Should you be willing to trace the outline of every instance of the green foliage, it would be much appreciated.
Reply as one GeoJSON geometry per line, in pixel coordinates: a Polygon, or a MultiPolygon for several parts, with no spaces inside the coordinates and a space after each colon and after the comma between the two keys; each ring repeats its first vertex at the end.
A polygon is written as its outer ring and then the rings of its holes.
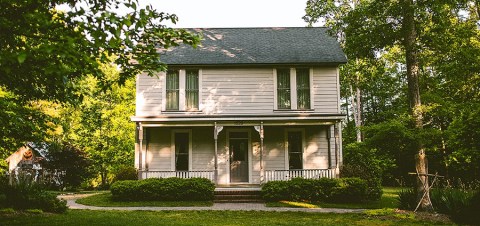
{"type": "Polygon", "coordinates": [[[136,169],[132,166],[121,166],[117,171],[115,175],[115,179],[116,181],[129,180],[137,180],[138,178],[138,173],[136,169]]]}
{"type": "Polygon", "coordinates": [[[188,179],[176,178],[151,178],[149,179],[134,181],[129,180],[116,182],[110,187],[113,200],[126,201],[200,201],[213,201],[215,185],[209,180],[204,178],[192,178],[188,179]]]}
{"type": "Polygon", "coordinates": [[[47,182],[50,186],[62,189],[67,188],[71,189],[78,188],[85,179],[91,176],[90,168],[91,166],[91,161],[87,157],[85,152],[71,144],[65,142],[61,143],[54,142],[48,145],[48,151],[45,159],[42,163],[43,167],[48,170],[51,177],[47,179],[47,182]]]}
{"type": "Polygon", "coordinates": [[[292,180],[286,181],[274,181],[268,182],[262,186],[262,197],[267,201],[301,201],[318,202],[318,201],[334,203],[356,203],[371,200],[377,200],[381,197],[375,197],[369,194],[369,185],[367,181],[359,178],[349,178],[331,179],[327,178],[313,179],[293,178],[292,180]]]}
{"type": "MultiPolygon", "coordinates": [[[[121,83],[141,72],[151,73],[165,69],[165,65],[158,59],[157,49],[178,45],[178,41],[194,46],[199,42],[199,38],[183,29],[171,29],[161,24],[167,22],[175,22],[179,19],[174,15],[158,12],[150,6],[141,8],[136,0],[68,1],[63,0],[53,2],[45,0],[35,1],[20,1],[7,0],[0,3],[1,13],[0,30],[3,31],[0,37],[0,67],[0,86],[4,86],[9,90],[25,99],[56,99],[63,100],[71,95],[75,88],[75,80],[89,74],[99,78],[104,77],[98,65],[109,62],[108,56],[113,55],[117,56],[115,63],[122,68],[122,74],[117,82],[121,83]],[[72,8],[65,12],[57,11],[55,7],[62,4],[67,4],[72,8]],[[124,13],[118,13],[117,8],[122,8],[124,13]]],[[[109,83],[104,83],[103,87],[108,87],[109,83]]]]}
{"type": "MultiPolygon", "coordinates": [[[[454,221],[464,224],[474,224],[479,222],[480,218],[478,214],[478,209],[480,206],[480,191],[475,192],[466,190],[447,188],[442,188],[440,189],[433,189],[430,194],[430,197],[435,210],[441,213],[449,215],[454,221]]],[[[399,208],[410,210],[414,210],[418,203],[417,198],[417,194],[412,188],[407,190],[402,190],[399,194],[399,208]]]]}
{"type": "Polygon", "coordinates": [[[6,184],[0,189],[0,196],[5,196],[4,201],[0,200],[0,208],[13,208],[17,210],[38,209],[45,212],[63,213],[67,210],[66,201],[57,199],[55,194],[53,194],[43,189],[37,185],[20,184],[13,186],[6,184]]]}

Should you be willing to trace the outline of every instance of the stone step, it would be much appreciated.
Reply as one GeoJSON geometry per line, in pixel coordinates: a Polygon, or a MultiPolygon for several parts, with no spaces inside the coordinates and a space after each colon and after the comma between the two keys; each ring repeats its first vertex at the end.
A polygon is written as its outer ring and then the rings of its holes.
{"type": "Polygon", "coordinates": [[[263,202],[263,200],[261,196],[261,192],[257,190],[221,190],[219,191],[215,191],[215,197],[214,201],[217,202],[229,203],[227,202],[235,203],[256,203],[263,202]]]}

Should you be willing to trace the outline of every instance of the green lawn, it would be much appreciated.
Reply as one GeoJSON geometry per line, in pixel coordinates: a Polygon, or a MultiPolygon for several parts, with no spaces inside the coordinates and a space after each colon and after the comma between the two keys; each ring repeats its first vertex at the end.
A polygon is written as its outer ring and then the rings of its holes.
{"type": "Polygon", "coordinates": [[[121,201],[112,201],[112,196],[110,192],[106,193],[103,193],[86,197],[75,201],[80,204],[92,206],[115,207],[123,207],[127,206],[131,207],[146,206],[168,207],[189,206],[212,206],[214,202],[208,201],[177,201],[173,202],[159,201],[131,201],[127,202],[121,201]]]}
{"type": "Polygon", "coordinates": [[[141,226],[148,225],[346,225],[350,226],[355,225],[441,225],[441,222],[428,221],[424,221],[407,217],[399,217],[394,215],[378,216],[366,214],[345,214],[290,212],[272,212],[250,211],[160,211],[156,212],[148,211],[103,211],[81,210],[70,210],[64,214],[8,214],[0,215],[0,225],[7,225],[11,226],[18,225],[47,225],[51,226],[60,225],[90,226],[95,225],[137,225],[141,226]]]}
{"type": "Polygon", "coordinates": [[[394,208],[398,207],[397,193],[402,190],[402,188],[394,187],[383,187],[383,194],[380,200],[372,202],[362,203],[349,203],[345,204],[327,203],[313,203],[291,202],[274,202],[265,204],[269,207],[288,207],[311,208],[337,208],[360,209],[371,209],[394,208]]]}

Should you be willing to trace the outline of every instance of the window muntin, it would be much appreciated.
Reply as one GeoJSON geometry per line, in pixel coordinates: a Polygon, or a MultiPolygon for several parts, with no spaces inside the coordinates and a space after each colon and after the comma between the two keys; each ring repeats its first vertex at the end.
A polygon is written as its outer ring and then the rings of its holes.
{"type": "Polygon", "coordinates": [[[297,109],[310,109],[310,80],[309,69],[307,68],[297,68],[296,71],[296,78],[297,100],[297,109]]]}
{"type": "Polygon", "coordinates": [[[288,151],[289,165],[289,169],[303,169],[303,153],[302,136],[302,132],[298,131],[290,131],[287,133],[288,151]]]}
{"type": "Polygon", "coordinates": [[[168,70],[166,76],[166,110],[179,110],[179,88],[180,90],[179,83],[179,71],[177,70],[168,70]]]}
{"type": "Polygon", "coordinates": [[[198,110],[199,106],[199,75],[198,70],[186,70],[185,94],[186,104],[186,110],[198,110]]]}
{"type": "Polygon", "coordinates": [[[291,107],[291,100],[290,79],[290,69],[277,69],[277,103],[278,109],[290,109],[291,107]]]}
{"type": "Polygon", "coordinates": [[[181,132],[183,133],[175,133],[175,170],[178,171],[188,171],[189,169],[189,145],[190,147],[189,140],[189,133],[185,133],[181,132]]]}

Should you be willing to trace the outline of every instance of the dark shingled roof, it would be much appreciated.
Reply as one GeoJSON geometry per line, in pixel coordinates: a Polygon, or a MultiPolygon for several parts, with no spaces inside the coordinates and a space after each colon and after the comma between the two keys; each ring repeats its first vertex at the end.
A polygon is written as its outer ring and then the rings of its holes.
{"type": "Polygon", "coordinates": [[[327,28],[319,27],[314,28],[300,27],[290,27],[288,28],[214,28],[186,29],[192,32],[200,33],[203,37],[200,45],[195,49],[187,45],[181,45],[162,52],[160,57],[161,61],[171,65],[227,65],[250,64],[335,64],[346,63],[346,58],[337,41],[327,33],[327,28]]]}

